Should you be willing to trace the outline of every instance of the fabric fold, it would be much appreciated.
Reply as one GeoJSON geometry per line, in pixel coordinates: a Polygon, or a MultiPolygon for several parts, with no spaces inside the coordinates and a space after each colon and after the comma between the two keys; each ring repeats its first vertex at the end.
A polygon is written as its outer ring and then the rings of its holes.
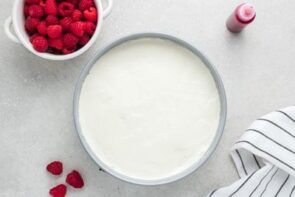
{"type": "Polygon", "coordinates": [[[234,196],[241,197],[268,197],[273,196],[284,197],[295,196],[295,129],[295,106],[291,106],[270,113],[254,121],[250,127],[245,132],[239,140],[233,145],[231,152],[231,156],[241,179],[229,186],[211,192],[208,196],[211,197],[230,197],[234,196]]]}

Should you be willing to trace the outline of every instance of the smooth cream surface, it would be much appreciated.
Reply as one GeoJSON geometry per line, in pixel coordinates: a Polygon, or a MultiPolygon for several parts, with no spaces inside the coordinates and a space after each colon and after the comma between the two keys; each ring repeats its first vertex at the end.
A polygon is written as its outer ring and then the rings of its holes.
{"type": "Polygon", "coordinates": [[[93,153],[105,164],[118,173],[130,177],[143,180],[156,180],[170,177],[186,170],[199,160],[209,147],[217,131],[220,113],[220,102],[217,88],[213,78],[207,68],[200,59],[188,50],[172,42],[154,38],[144,38],[122,44],[111,50],[98,60],[90,71],[82,87],[79,104],[79,120],[82,132],[93,153]]]}

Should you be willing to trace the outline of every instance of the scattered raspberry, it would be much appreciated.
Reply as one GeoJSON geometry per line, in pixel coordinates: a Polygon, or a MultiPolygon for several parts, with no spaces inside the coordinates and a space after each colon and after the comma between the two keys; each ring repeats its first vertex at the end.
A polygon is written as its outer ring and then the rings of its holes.
{"type": "Polygon", "coordinates": [[[75,22],[71,24],[70,29],[73,34],[79,37],[82,37],[84,35],[85,29],[85,23],[80,21],[76,22],[75,22]]]}
{"type": "Polygon", "coordinates": [[[94,6],[94,4],[93,0],[80,0],[79,6],[79,10],[82,11],[83,11],[89,8],[94,6]]]}
{"type": "Polygon", "coordinates": [[[93,35],[95,31],[96,27],[96,25],[94,23],[90,22],[86,22],[85,25],[85,32],[89,35],[93,35]]]}
{"type": "Polygon", "coordinates": [[[67,48],[75,46],[78,42],[79,41],[78,38],[74,35],[70,33],[68,33],[64,35],[63,38],[63,42],[66,48],[67,46],[67,48]]]}
{"type": "Polygon", "coordinates": [[[76,45],[72,47],[64,48],[62,51],[64,55],[66,55],[74,52],[74,50],[75,52],[77,48],[76,45]]]}
{"type": "Polygon", "coordinates": [[[64,41],[60,38],[56,38],[58,39],[50,39],[48,40],[49,46],[50,47],[60,50],[62,50],[64,45],[63,42],[64,41]]]}
{"type": "Polygon", "coordinates": [[[83,12],[84,14],[85,19],[88,21],[92,22],[96,22],[97,20],[98,15],[97,13],[97,9],[95,7],[91,7],[89,8],[83,12]]]}
{"type": "Polygon", "coordinates": [[[54,0],[46,0],[45,7],[45,13],[48,15],[55,15],[53,16],[57,15],[58,11],[56,1],[54,0]]]}
{"type": "Polygon", "coordinates": [[[46,38],[42,36],[36,36],[32,41],[33,46],[36,51],[41,52],[45,52],[48,48],[48,42],[46,38]]]}
{"type": "Polygon", "coordinates": [[[25,22],[25,29],[26,29],[28,33],[33,33],[36,31],[38,24],[39,26],[40,20],[36,18],[28,17],[25,22]]]}
{"type": "Polygon", "coordinates": [[[42,35],[47,35],[47,26],[45,21],[41,21],[37,27],[38,33],[42,35]]]}
{"type": "Polygon", "coordinates": [[[29,7],[31,6],[25,5],[24,8],[24,13],[25,17],[28,17],[29,15],[29,7]]]}
{"type": "Polygon", "coordinates": [[[62,33],[62,26],[60,25],[50,25],[52,26],[48,26],[47,29],[47,34],[49,38],[57,38],[61,37],[62,33]]]}
{"type": "Polygon", "coordinates": [[[30,16],[34,18],[41,18],[44,14],[44,12],[43,8],[39,5],[31,5],[29,8],[28,13],[29,11],[29,16],[30,16]]]}
{"type": "Polygon", "coordinates": [[[54,175],[60,175],[63,171],[63,166],[61,162],[59,161],[55,161],[53,162],[49,164],[48,164],[46,168],[48,172],[52,173],[54,175]]]}
{"type": "Polygon", "coordinates": [[[85,35],[82,36],[79,40],[79,44],[80,46],[84,46],[85,45],[89,42],[90,38],[89,36],[85,34],[85,35]]]}
{"type": "Polygon", "coordinates": [[[74,170],[72,172],[67,175],[66,181],[67,183],[75,188],[82,188],[84,186],[84,182],[79,172],[78,172],[74,170]]]}
{"type": "Polygon", "coordinates": [[[62,27],[65,33],[66,32],[70,30],[70,26],[72,23],[72,18],[70,17],[64,17],[61,21],[60,19],[60,24],[62,27]]]}
{"type": "Polygon", "coordinates": [[[72,20],[76,22],[77,21],[81,21],[81,19],[83,15],[81,11],[76,9],[76,10],[73,11],[72,16],[71,15],[72,20]]]}
{"type": "Polygon", "coordinates": [[[48,15],[46,18],[46,22],[47,26],[54,25],[60,24],[59,23],[59,21],[57,17],[52,15],[48,15]]]}
{"type": "Polygon", "coordinates": [[[58,185],[57,186],[52,188],[51,190],[50,188],[49,194],[54,197],[65,197],[67,190],[67,189],[66,185],[62,184],[58,185]]]}
{"type": "Polygon", "coordinates": [[[58,7],[59,14],[62,16],[69,16],[73,13],[74,9],[74,5],[72,3],[66,2],[61,2],[58,7]]]}
{"type": "Polygon", "coordinates": [[[25,0],[25,3],[28,4],[39,4],[41,0],[25,0]]]}

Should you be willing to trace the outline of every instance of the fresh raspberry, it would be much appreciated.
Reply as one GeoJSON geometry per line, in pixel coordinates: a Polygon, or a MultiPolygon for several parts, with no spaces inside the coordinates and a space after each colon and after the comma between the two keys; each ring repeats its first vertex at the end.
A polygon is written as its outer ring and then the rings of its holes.
{"type": "Polygon", "coordinates": [[[80,46],[84,46],[85,45],[89,42],[90,38],[89,36],[85,34],[85,35],[82,36],[79,40],[79,44],[80,46]]]}
{"type": "Polygon", "coordinates": [[[37,27],[37,29],[39,33],[39,34],[44,35],[48,34],[47,33],[47,26],[45,21],[41,21],[37,27]]]}
{"type": "Polygon", "coordinates": [[[72,20],[75,21],[81,21],[81,19],[83,15],[81,11],[76,9],[77,10],[74,10],[71,16],[72,20]]]}
{"type": "Polygon", "coordinates": [[[60,24],[59,23],[59,21],[57,17],[52,15],[48,15],[46,18],[46,22],[47,26],[54,25],[60,24]]]}
{"type": "Polygon", "coordinates": [[[51,190],[50,188],[49,194],[54,197],[65,197],[67,190],[67,189],[66,185],[62,184],[58,185],[57,186],[52,188],[51,190]]]}
{"type": "Polygon", "coordinates": [[[74,5],[72,3],[66,2],[61,2],[58,7],[59,14],[62,16],[70,16],[74,10],[74,5]]]}
{"type": "Polygon", "coordinates": [[[25,0],[25,3],[28,4],[39,4],[41,0],[25,0]]]}
{"type": "Polygon", "coordinates": [[[29,16],[36,18],[40,18],[44,15],[44,11],[42,7],[39,5],[31,5],[29,8],[29,16]]]}
{"type": "Polygon", "coordinates": [[[25,22],[25,29],[26,29],[28,33],[33,33],[36,31],[38,24],[39,26],[40,20],[36,18],[28,17],[25,22]]]}
{"type": "MultiPolygon", "coordinates": [[[[42,1],[38,4],[45,10],[45,6],[46,4],[45,0],[40,0],[42,1]]],[[[45,11],[44,10],[44,12],[45,12],[45,11]]]]}
{"type": "Polygon", "coordinates": [[[95,31],[96,27],[96,25],[94,23],[90,22],[85,22],[85,32],[89,35],[93,35],[95,31]]]}
{"type": "Polygon", "coordinates": [[[29,39],[31,43],[32,43],[34,39],[38,36],[41,36],[37,33],[33,34],[32,37],[31,35],[29,39]]]}
{"type": "Polygon", "coordinates": [[[64,17],[64,18],[60,20],[60,24],[62,27],[64,32],[68,32],[70,29],[70,25],[72,24],[72,20],[71,17],[64,17]]]}
{"type": "Polygon", "coordinates": [[[85,29],[84,31],[85,27],[85,23],[80,21],[76,22],[75,22],[71,24],[70,29],[73,34],[79,37],[82,37],[84,35],[85,29]]]}
{"type": "Polygon", "coordinates": [[[45,7],[45,13],[48,15],[52,15],[56,16],[58,12],[57,5],[56,1],[54,0],[46,0],[45,7]]]}
{"type": "Polygon", "coordinates": [[[39,52],[45,52],[48,48],[48,42],[46,38],[42,36],[37,36],[32,40],[32,44],[35,50],[39,52]]]}
{"type": "Polygon", "coordinates": [[[25,17],[28,17],[29,15],[29,7],[31,6],[25,5],[24,8],[24,13],[25,17]]]}
{"type": "Polygon", "coordinates": [[[88,21],[92,22],[96,22],[98,17],[97,10],[95,7],[91,7],[89,8],[83,12],[84,14],[84,18],[88,21]]]}
{"type": "Polygon", "coordinates": [[[83,11],[91,7],[95,6],[94,2],[92,1],[94,0],[80,0],[79,6],[79,10],[82,11],[83,11]]]}
{"type": "Polygon", "coordinates": [[[63,45],[63,40],[60,38],[56,38],[58,39],[50,39],[48,40],[49,46],[50,47],[60,50],[63,49],[64,43],[63,45]]]}
{"type": "Polygon", "coordinates": [[[73,53],[75,51],[76,51],[77,48],[76,45],[72,47],[70,47],[64,48],[62,51],[63,54],[65,55],[73,53]]]}
{"type": "Polygon", "coordinates": [[[64,35],[63,38],[63,42],[66,48],[67,47],[71,47],[75,46],[78,42],[79,41],[77,37],[74,35],[70,33],[68,33],[64,35]]]}
{"type": "Polygon", "coordinates": [[[48,26],[47,29],[47,34],[49,38],[57,38],[61,37],[62,33],[62,26],[60,25],[50,25],[52,26],[48,26]]]}
{"type": "Polygon", "coordinates": [[[59,161],[55,161],[53,162],[49,164],[48,164],[46,168],[48,172],[52,173],[54,175],[60,175],[63,171],[63,166],[61,162],[59,161]]]}
{"type": "Polygon", "coordinates": [[[74,5],[74,7],[78,7],[79,0],[65,0],[63,1],[68,2],[74,5]]]}
{"type": "Polygon", "coordinates": [[[74,170],[72,172],[67,175],[66,181],[67,183],[75,188],[82,188],[84,186],[84,182],[79,172],[78,172],[74,170]]]}

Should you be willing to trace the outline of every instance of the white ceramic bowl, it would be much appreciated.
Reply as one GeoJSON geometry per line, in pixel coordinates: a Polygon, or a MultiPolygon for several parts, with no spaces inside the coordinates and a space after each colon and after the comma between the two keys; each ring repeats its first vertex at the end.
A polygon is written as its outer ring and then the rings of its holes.
{"type": "Polygon", "coordinates": [[[113,0],[107,0],[108,6],[103,10],[101,0],[94,0],[95,3],[98,10],[98,14],[99,20],[94,34],[90,40],[85,46],[78,50],[70,54],[64,55],[58,55],[47,53],[41,53],[35,50],[29,40],[29,37],[25,30],[23,9],[24,7],[24,0],[15,0],[13,8],[12,16],[6,19],[4,26],[5,32],[8,37],[12,41],[23,45],[30,51],[34,54],[45,59],[54,60],[66,60],[74,58],[82,54],[86,51],[93,45],[97,38],[100,32],[104,19],[110,14],[113,4],[113,0]],[[11,26],[13,26],[16,36],[11,31],[11,26]]]}

